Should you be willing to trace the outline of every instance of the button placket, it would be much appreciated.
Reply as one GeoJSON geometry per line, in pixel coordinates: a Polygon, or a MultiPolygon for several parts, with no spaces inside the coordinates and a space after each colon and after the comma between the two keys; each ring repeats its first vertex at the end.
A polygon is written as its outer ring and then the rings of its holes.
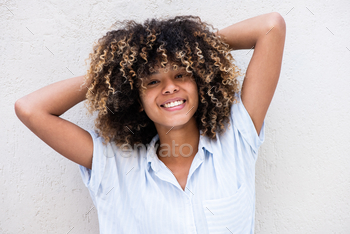
{"type": "Polygon", "coordinates": [[[197,234],[195,222],[193,211],[192,197],[188,197],[188,203],[187,201],[188,206],[187,207],[189,216],[190,216],[188,220],[189,220],[189,226],[188,226],[189,228],[188,233],[195,234],[197,234]]]}

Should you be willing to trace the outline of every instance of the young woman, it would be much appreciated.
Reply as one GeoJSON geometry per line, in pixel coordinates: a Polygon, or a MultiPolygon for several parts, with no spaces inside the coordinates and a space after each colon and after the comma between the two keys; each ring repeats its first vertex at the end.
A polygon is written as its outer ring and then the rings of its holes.
{"type": "Polygon", "coordinates": [[[49,85],[18,100],[15,105],[16,114],[25,125],[46,143],[62,155],[78,164],[83,181],[89,191],[98,214],[100,234],[113,233],[253,233],[255,213],[255,164],[260,146],[264,140],[264,119],[276,88],[280,72],[286,31],[284,19],[277,13],[269,13],[245,20],[213,33],[208,24],[202,22],[199,17],[181,16],[166,20],[149,19],[142,25],[129,20],[122,28],[110,31],[98,41],[90,55],[90,66],[86,75],[72,78],[49,85]],[[90,114],[97,110],[96,129],[87,131],[58,116],[86,98],[90,114]],[[241,88],[237,79],[240,74],[229,51],[239,49],[255,49],[241,88]]]}

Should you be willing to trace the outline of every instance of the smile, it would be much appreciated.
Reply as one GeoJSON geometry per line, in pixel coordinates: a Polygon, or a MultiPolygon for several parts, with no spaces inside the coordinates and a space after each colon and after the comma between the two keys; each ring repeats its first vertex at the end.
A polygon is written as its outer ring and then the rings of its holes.
{"type": "Polygon", "coordinates": [[[164,105],[162,105],[160,106],[166,110],[171,111],[176,110],[180,110],[185,106],[186,102],[186,100],[180,100],[182,101],[177,101],[168,103],[164,105]]]}

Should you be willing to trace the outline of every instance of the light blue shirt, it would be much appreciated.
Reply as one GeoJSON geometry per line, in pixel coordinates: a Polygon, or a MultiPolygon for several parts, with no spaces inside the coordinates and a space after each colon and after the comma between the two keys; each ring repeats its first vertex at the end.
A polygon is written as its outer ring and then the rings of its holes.
{"type": "Polygon", "coordinates": [[[157,156],[154,146],[159,138],[158,134],[151,140],[150,147],[140,147],[135,149],[130,153],[123,151],[113,143],[108,143],[107,147],[102,145],[103,138],[98,136],[93,130],[88,130],[93,139],[93,153],[92,170],[80,165],[79,167],[83,182],[88,189],[98,214],[100,234],[165,234],[229,234],[233,233],[242,234],[254,234],[255,206],[255,165],[258,155],[258,149],[264,140],[265,120],[258,136],[251,118],[241,101],[239,92],[238,95],[238,103],[233,104],[231,108],[230,127],[222,134],[217,136],[217,141],[212,140],[205,136],[200,135],[198,151],[192,162],[188,176],[185,191],[181,187],[173,174],[157,156]]]}

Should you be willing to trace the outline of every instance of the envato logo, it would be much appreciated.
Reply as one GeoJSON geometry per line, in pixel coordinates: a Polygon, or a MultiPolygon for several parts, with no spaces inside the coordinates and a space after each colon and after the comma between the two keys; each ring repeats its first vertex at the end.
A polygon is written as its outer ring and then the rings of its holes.
{"type": "MultiPolygon", "coordinates": [[[[104,156],[109,158],[114,157],[115,157],[117,153],[121,156],[125,158],[128,158],[134,156],[136,159],[137,155],[137,149],[138,151],[139,147],[141,152],[147,152],[148,148],[153,146],[149,144],[145,145],[141,143],[137,144],[134,144],[133,148],[130,144],[124,144],[120,147],[119,148],[113,143],[108,143],[107,146],[103,146],[104,148],[103,152],[104,156]]],[[[172,144],[170,145],[165,143],[160,145],[161,149],[159,151],[159,156],[162,157],[168,157],[172,156],[176,157],[180,156],[185,157],[189,157],[192,155],[193,151],[193,147],[189,144],[185,143],[185,144],[178,145],[180,144],[175,144],[175,140],[172,140],[172,144]],[[178,148],[179,146],[178,153],[176,153],[175,148],[178,148]]],[[[156,151],[157,151],[159,144],[155,144],[154,146],[155,150],[156,151]]],[[[152,157],[154,156],[153,154],[152,157]]]]}

